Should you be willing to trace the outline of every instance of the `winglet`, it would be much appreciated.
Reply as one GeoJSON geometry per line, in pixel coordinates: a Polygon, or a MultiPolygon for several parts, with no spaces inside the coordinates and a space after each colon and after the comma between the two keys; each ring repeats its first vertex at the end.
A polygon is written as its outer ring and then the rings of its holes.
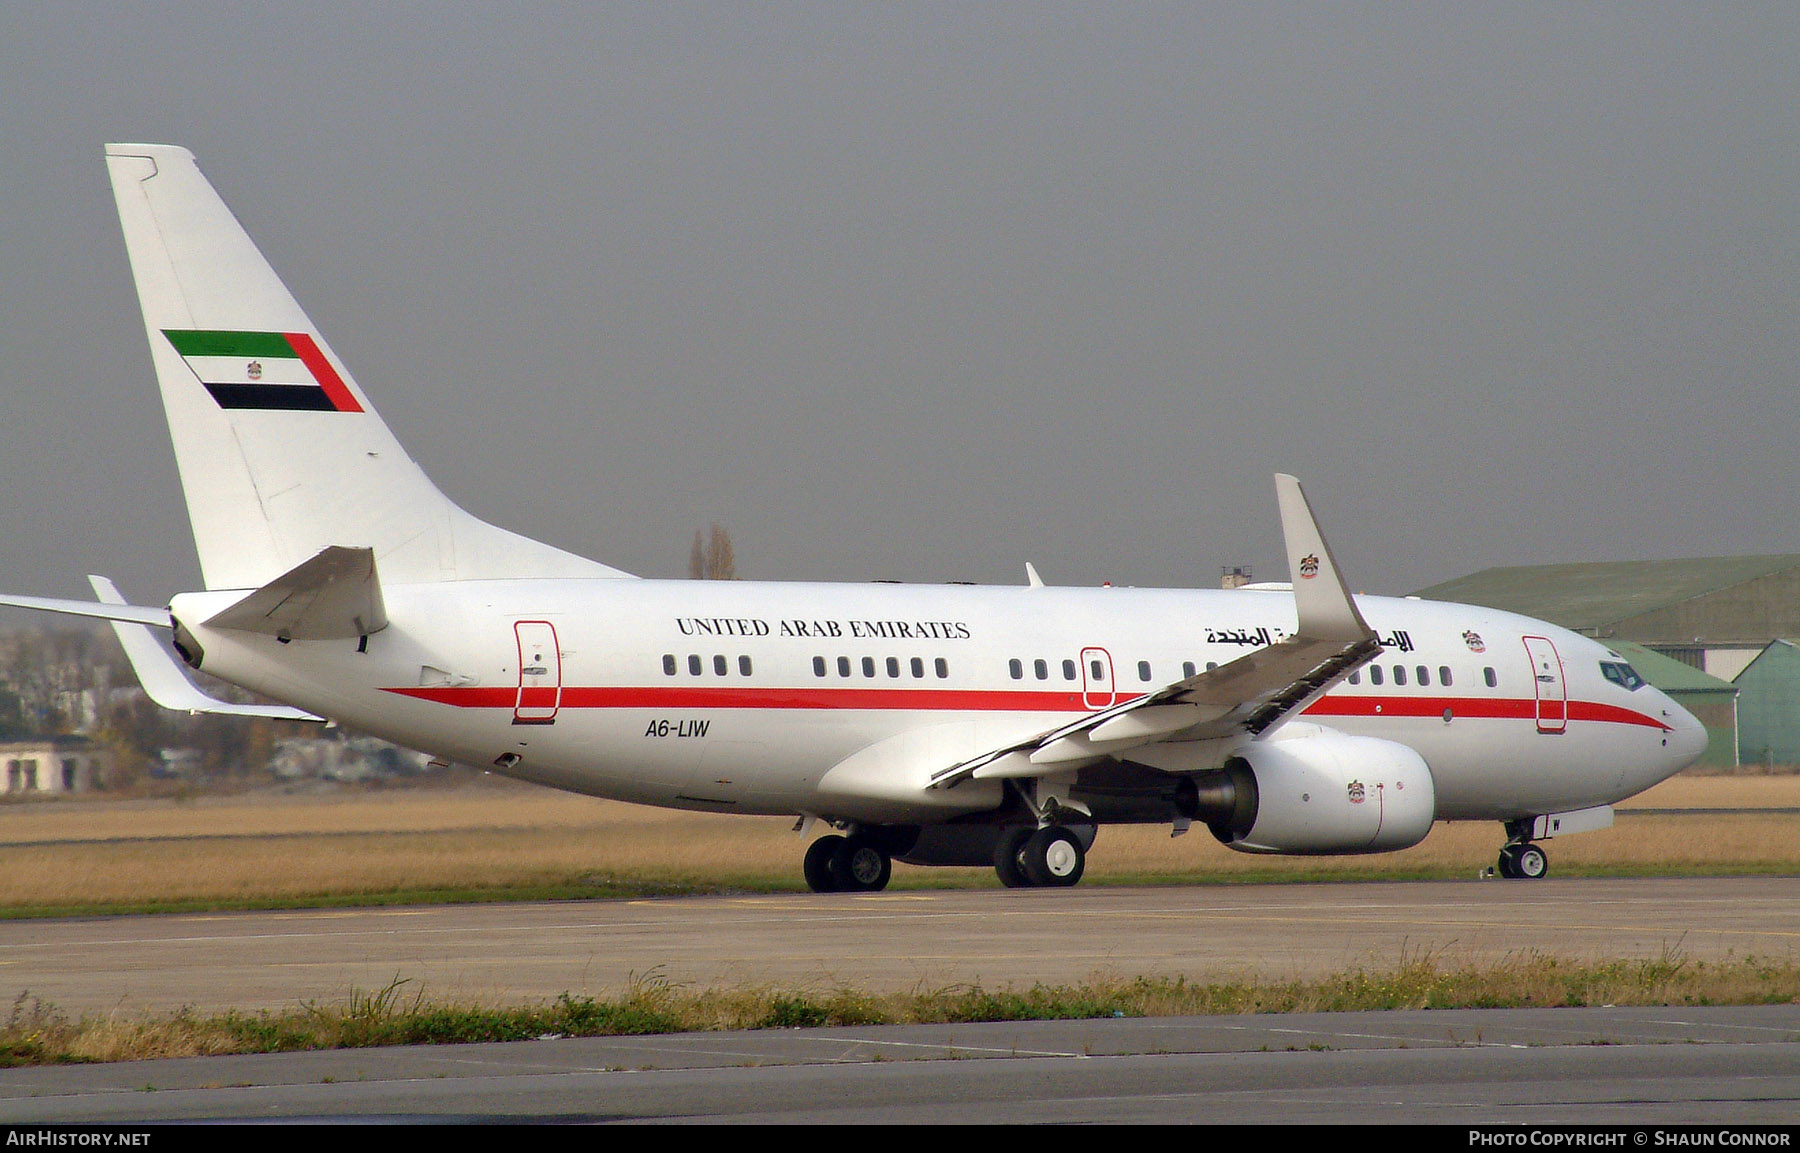
{"type": "Polygon", "coordinates": [[[1320,640],[1356,641],[1374,636],[1351,598],[1336,561],[1319,528],[1297,478],[1286,474],[1275,474],[1280,512],[1298,616],[1298,633],[1320,640]]]}
{"type": "MultiPolygon", "coordinates": [[[[266,717],[276,719],[322,722],[323,718],[291,706],[244,704],[223,701],[206,694],[193,684],[145,624],[113,619],[112,627],[146,694],[159,706],[175,711],[266,717]]],[[[122,607],[126,602],[113,583],[106,576],[90,575],[89,580],[100,604],[122,607]]]]}
{"type": "Polygon", "coordinates": [[[1031,562],[1026,562],[1025,566],[1027,577],[1028,587],[1045,587],[1044,582],[1035,567],[1031,562]]]}

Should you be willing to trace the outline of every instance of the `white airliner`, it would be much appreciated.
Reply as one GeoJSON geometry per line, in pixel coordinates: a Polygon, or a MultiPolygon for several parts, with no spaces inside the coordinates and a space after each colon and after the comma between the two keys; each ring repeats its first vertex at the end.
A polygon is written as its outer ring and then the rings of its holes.
{"type": "Polygon", "coordinates": [[[1346,854],[1401,849],[1423,840],[1435,820],[1494,820],[1505,826],[1500,873],[1537,878],[1548,870],[1539,839],[1610,825],[1611,805],[1679,771],[1704,749],[1702,726],[1601,644],[1545,623],[1485,608],[1351,595],[1295,479],[1276,477],[1292,585],[1226,591],[1046,588],[1031,569],[1027,585],[1009,588],[643,580],[479,521],[444,497],[410,458],[183,148],[109,145],[109,167],[206,586],[161,608],[130,607],[105,578],[93,578],[98,603],[9,596],[2,603],[112,619],[149,694],[167,707],[340,722],[439,757],[567,790],[671,808],[798,816],[798,830],[829,826],[805,853],[804,875],[814,890],[873,891],[887,884],[892,863],[992,865],[1006,885],[1073,886],[1100,823],[1202,824],[1231,849],[1259,853],[1346,854]],[[285,705],[229,704],[202,694],[148,630],[168,627],[186,664],[285,705]]]}

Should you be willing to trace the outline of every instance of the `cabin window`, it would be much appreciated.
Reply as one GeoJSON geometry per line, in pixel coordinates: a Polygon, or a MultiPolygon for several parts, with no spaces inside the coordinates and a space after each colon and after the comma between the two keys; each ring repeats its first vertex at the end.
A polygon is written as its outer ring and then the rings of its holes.
{"type": "Polygon", "coordinates": [[[900,675],[900,666],[898,658],[890,656],[885,660],[887,675],[891,678],[898,678],[900,675]]]}
{"type": "Polygon", "coordinates": [[[743,676],[748,677],[752,675],[752,662],[750,657],[746,655],[740,655],[738,659],[739,672],[743,676]]]}
{"type": "Polygon", "coordinates": [[[1494,668],[1490,667],[1484,667],[1484,680],[1487,687],[1492,688],[1497,687],[1497,677],[1494,668]]]}
{"type": "Polygon", "coordinates": [[[663,657],[663,669],[666,675],[673,676],[677,674],[678,670],[678,663],[676,657],[672,654],[665,654],[663,657]]]}
{"type": "Polygon", "coordinates": [[[714,670],[716,675],[720,676],[724,676],[728,674],[728,663],[727,658],[723,655],[715,655],[713,659],[714,670]]]}
{"type": "Polygon", "coordinates": [[[1350,673],[1347,679],[1349,684],[1354,685],[1361,685],[1361,672],[1358,670],[1350,673]]]}
{"type": "Polygon", "coordinates": [[[1417,666],[1415,670],[1418,684],[1423,687],[1427,687],[1431,684],[1428,667],[1424,666],[1417,666]]]}
{"type": "Polygon", "coordinates": [[[1140,681],[1146,682],[1150,681],[1152,677],[1151,666],[1148,661],[1140,661],[1138,664],[1138,673],[1140,681]]]}
{"type": "Polygon", "coordinates": [[[1095,659],[1090,662],[1092,680],[1097,684],[1103,683],[1107,680],[1103,663],[1100,659],[1095,659]]]}
{"type": "Polygon", "coordinates": [[[1406,670],[1404,666],[1397,665],[1393,667],[1393,683],[1397,686],[1404,686],[1407,682],[1406,670]]]}
{"type": "Polygon", "coordinates": [[[1193,678],[1197,673],[1195,662],[1189,661],[1182,664],[1184,678],[1193,678]]]}
{"type": "Polygon", "coordinates": [[[1382,668],[1376,664],[1369,666],[1369,677],[1371,685],[1378,686],[1382,685],[1384,681],[1382,668]]]}
{"type": "Polygon", "coordinates": [[[702,675],[703,671],[703,664],[700,656],[696,654],[690,654],[688,658],[689,674],[696,676],[702,675]]]}
{"type": "Polygon", "coordinates": [[[876,667],[874,658],[866,656],[861,659],[862,670],[865,678],[874,678],[876,675],[876,667]]]}
{"type": "Polygon", "coordinates": [[[1049,675],[1047,662],[1043,659],[1036,659],[1033,663],[1033,669],[1036,679],[1040,680],[1047,680],[1049,675]]]}
{"type": "Polygon", "coordinates": [[[939,657],[935,659],[935,668],[936,676],[941,679],[947,678],[948,674],[947,659],[939,657]]]}
{"type": "Polygon", "coordinates": [[[1023,678],[1023,667],[1020,659],[1014,658],[1009,661],[1009,671],[1012,679],[1018,680],[1023,678]]]}
{"type": "Polygon", "coordinates": [[[1218,662],[1214,661],[1206,662],[1205,667],[1207,671],[1215,670],[1218,666],[1218,662]]]}
{"type": "Polygon", "coordinates": [[[1447,666],[1440,666],[1438,670],[1439,682],[1440,686],[1449,687],[1453,686],[1453,681],[1451,669],[1447,666]]]}
{"type": "Polygon", "coordinates": [[[821,656],[815,656],[813,659],[813,666],[816,676],[822,678],[827,676],[827,661],[821,656]]]}
{"type": "Polygon", "coordinates": [[[910,661],[910,670],[913,678],[919,679],[924,677],[924,663],[922,658],[914,656],[910,661]]]}
{"type": "Polygon", "coordinates": [[[840,677],[847,678],[852,675],[851,662],[847,656],[840,656],[837,660],[838,670],[840,677]]]}
{"type": "Polygon", "coordinates": [[[1078,676],[1076,662],[1071,659],[1066,659],[1062,661],[1062,670],[1063,676],[1066,681],[1075,681],[1078,676]]]}

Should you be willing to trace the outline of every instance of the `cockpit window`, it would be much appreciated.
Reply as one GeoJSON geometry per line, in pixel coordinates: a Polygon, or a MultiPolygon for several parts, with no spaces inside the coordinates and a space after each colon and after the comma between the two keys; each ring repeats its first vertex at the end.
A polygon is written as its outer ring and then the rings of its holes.
{"type": "Polygon", "coordinates": [[[1640,675],[1628,664],[1621,662],[1611,662],[1601,661],[1600,666],[1603,676],[1608,680],[1630,691],[1635,691],[1646,683],[1640,675]]]}

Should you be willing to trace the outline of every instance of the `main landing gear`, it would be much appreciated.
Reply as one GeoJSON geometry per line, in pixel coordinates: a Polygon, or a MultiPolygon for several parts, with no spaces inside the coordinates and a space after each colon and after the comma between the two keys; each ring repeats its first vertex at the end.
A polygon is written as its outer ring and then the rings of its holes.
{"type": "Polygon", "coordinates": [[[891,875],[891,858],[888,850],[871,838],[858,833],[847,836],[833,834],[819,838],[809,848],[803,860],[803,872],[809,888],[815,892],[877,892],[886,887],[891,875]]]}
{"type": "Polygon", "coordinates": [[[1068,828],[1055,825],[1040,828],[1012,827],[1002,833],[995,851],[994,867],[1003,885],[1010,888],[1029,887],[1072,887],[1080,881],[1085,867],[1085,849],[1080,838],[1068,828]]]}

